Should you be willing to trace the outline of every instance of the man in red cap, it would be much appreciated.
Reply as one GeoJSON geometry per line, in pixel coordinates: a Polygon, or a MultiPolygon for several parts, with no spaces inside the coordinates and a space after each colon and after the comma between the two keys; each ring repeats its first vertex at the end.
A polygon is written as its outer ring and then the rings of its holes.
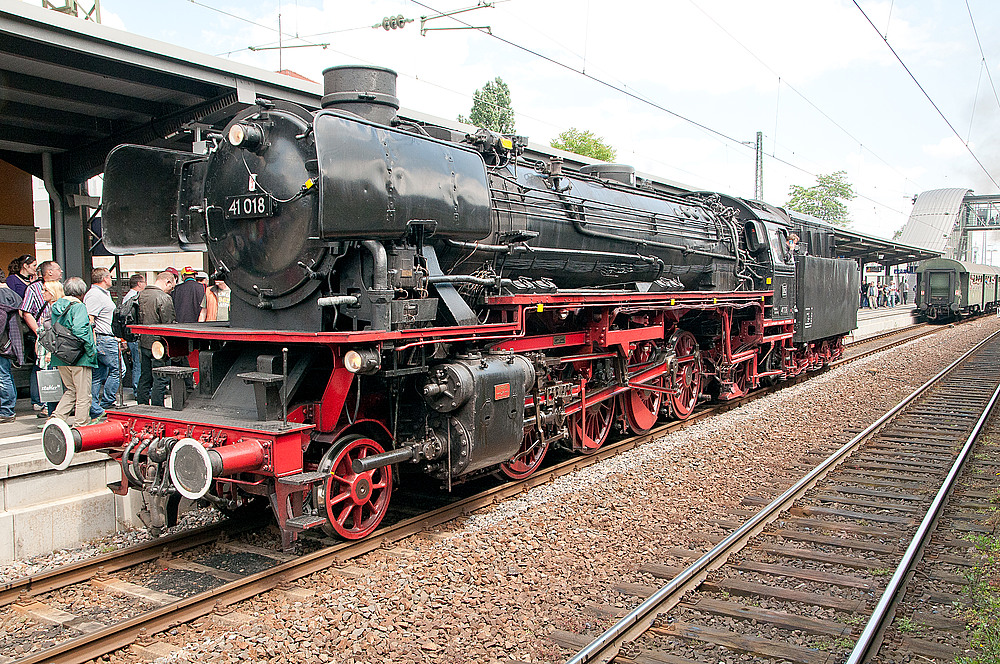
{"type": "Polygon", "coordinates": [[[197,272],[192,266],[185,266],[181,271],[181,282],[177,285],[172,294],[176,316],[176,322],[183,324],[198,322],[201,308],[201,302],[205,295],[205,286],[197,282],[196,277],[197,272]]]}

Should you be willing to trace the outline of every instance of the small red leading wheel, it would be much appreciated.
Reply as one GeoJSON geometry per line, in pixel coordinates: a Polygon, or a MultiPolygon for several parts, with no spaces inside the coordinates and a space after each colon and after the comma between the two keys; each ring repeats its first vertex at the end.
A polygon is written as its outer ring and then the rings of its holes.
{"type": "Polygon", "coordinates": [[[500,465],[500,469],[503,474],[511,479],[518,480],[526,478],[535,472],[540,467],[548,449],[548,443],[542,441],[538,431],[533,427],[524,431],[524,437],[519,451],[509,460],[500,465]]]}
{"type": "Polygon", "coordinates": [[[672,335],[668,344],[673,346],[679,365],[676,373],[675,394],[670,397],[669,402],[673,413],[676,418],[682,420],[687,419],[693,412],[701,392],[703,378],[700,358],[698,354],[698,343],[694,335],[688,331],[680,331],[672,335]]]}
{"type": "Polygon", "coordinates": [[[587,406],[586,411],[574,414],[571,418],[571,427],[574,450],[586,453],[596,452],[606,441],[612,429],[615,415],[615,404],[618,399],[606,399],[598,403],[587,406]]]}
{"type": "Polygon", "coordinates": [[[319,472],[329,472],[329,477],[315,489],[316,505],[326,511],[328,522],[321,527],[328,534],[350,540],[363,538],[375,530],[387,512],[392,490],[392,477],[391,466],[355,473],[352,468],[353,460],[384,452],[383,447],[374,440],[356,435],[342,438],[323,455],[318,466],[319,472]]]}
{"type": "MultiPolygon", "coordinates": [[[[626,417],[630,427],[635,433],[642,433],[650,430],[657,422],[663,397],[663,392],[633,388],[623,396],[626,417]]],[[[630,374],[647,368],[656,359],[657,348],[651,341],[640,342],[630,354],[628,362],[628,370],[630,374]]],[[[663,387],[665,378],[661,376],[646,383],[652,386],[663,387]]]]}

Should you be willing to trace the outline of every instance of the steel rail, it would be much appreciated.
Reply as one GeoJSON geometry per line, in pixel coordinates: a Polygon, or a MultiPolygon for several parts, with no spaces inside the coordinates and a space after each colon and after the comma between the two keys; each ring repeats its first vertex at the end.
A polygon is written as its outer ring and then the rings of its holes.
{"type": "Polygon", "coordinates": [[[885,630],[890,625],[895,613],[896,606],[903,595],[902,591],[912,577],[943,510],[945,502],[974,447],[976,442],[1000,395],[1000,385],[998,385],[944,481],[910,543],[848,659],[845,664],[859,664],[870,661],[877,655],[882,643],[885,630]]]}
{"type": "Polygon", "coordinates": [[[55,590],[90,579],[95,576],[100,568],[107,573],[140,564],[163,556],[165,552],[173,553],[217,541],[220,533],[238,531],[253,527],[255,523],[242,524],[234,529],[232,522],[222,521],[211,525],[151,540],[87,559],[25,577],[17,578],[0,584],[0,607],[14,603],[22,593],[36,595],[55,590]]]}
{"type": "Polygon", "coordinates": [[[801,496],[850,455],[862,442],[881,429],[906,407],[961,364],[971,355],[999,335],[1000,331],[994,333],[965,353],[922,385],[844,445],[703,556],[689,566],[670,582],[658,590],[633,610],[576,654],[566,664],[610,663],[624,644],[634,640],[649,628],[661,612],[672,609],[686,592],[699,586],[711,571],[723,565],[732,554],[743,548],[748,540],[759,533],[801,496]]]}
{"type": "MultiPolygon", "coordinates": [[[[889,338],[898,334],[915,331],[925,327],[929,327],[928,323],[915,323],[907,326],[879,333],[863,339],[848,342],[844,344],[845,349],[855,346],[862,345],[885,338],[889,338]]],[[[919,336],[915,336],[912,338],[919,338],[919,336]]]]}

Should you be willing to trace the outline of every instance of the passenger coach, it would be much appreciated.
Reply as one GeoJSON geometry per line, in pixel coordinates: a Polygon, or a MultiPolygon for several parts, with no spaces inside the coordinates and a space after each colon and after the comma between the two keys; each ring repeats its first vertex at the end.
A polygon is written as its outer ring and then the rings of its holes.
{"type": "Polygon", "coordinates": [[[921,263],[917,270],[917,282],[916,305],[919,316],[929,321],[946,322],[960,317],[995,311],[1000,293],[1000,268],[943,258],[936,258],[921,263]]]}

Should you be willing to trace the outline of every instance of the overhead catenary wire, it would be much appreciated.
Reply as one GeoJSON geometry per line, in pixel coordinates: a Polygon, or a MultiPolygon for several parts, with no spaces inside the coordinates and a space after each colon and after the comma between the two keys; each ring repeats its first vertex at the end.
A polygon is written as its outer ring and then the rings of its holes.
{"type": "MultiPolygon", "coordinates": [[[[746,149],[744,142],[723,132],[681,114],[626,88],[618,86],[530,48],[514,42],[491,31],[478,30],[484,34],[510,46],[534,56],[561,68],[582,76],[595,83],[643,103],[679,119],[708,133],[732,143],[736,143],[746,149]]],[[[814,178],[819,176],[806,169],[772,155],[767,156],[778,162],[791,167],[814,178]]],[[[890,211],[902,214],[901,210],[897,210],[886,204],[861,194],[856,194],[858,198],[869,201],[890,211]]],[[[419,0],[409,0],[415,4],[433,12],[440,11],[419,0]]],[[[476,27],[456,17],[449,17],[453,20],[473,29],[476,27]]]]}
{"type": "MultiPolygon", "coordinates": [[[[887,161],[868,147],[859,139],[799,90],[754,52],[737,38],[711,15],[702,8],[693,0],[688,0],[689,3],[717,27],[741,48],[767,70],[778,78],[779,96],[782,83],[834,126],[859,145],[864,150],[868,152],[886,166],[906,181],[918,184],[900,172],[887,161]]],[[[777,111],[776,109],[775,126],[775,139],[777,135],[777,111]]]]}
{"type": "Polygon", "coordinates": [[[999,108],[1000,106],[1000,95],[998,95],[997,89],[992,78],[985,54],[979,36],[975,21],[968,0],[966,0],[966,5],[972,27],[981,56],[984,70],[985,70],[996,100],[999,108]]]}
{"type": "Polygon", "coordinates": [[[872,28],[876,31],[897,60],[945,123],[962,144],[996,188],[1000,191],[1000,185],[988,170],[966,141],[963,140],[961,136],[936,103],[889,42],[887,38],[880,32],[866,12],[860,6],[856,0],[851,0],[872,28]]]}

